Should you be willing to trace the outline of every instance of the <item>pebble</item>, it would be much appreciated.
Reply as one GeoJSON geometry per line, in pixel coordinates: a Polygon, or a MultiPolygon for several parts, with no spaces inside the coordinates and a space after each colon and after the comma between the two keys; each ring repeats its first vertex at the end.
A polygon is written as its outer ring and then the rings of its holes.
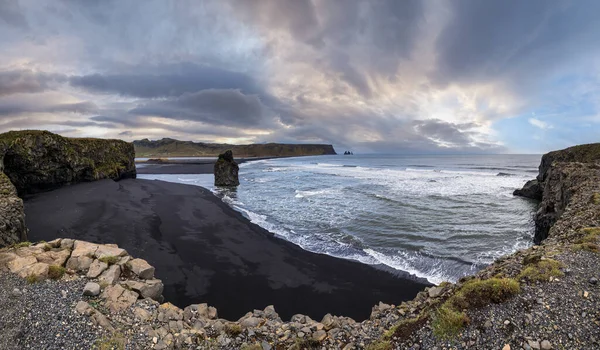
{"type": "Polygon", "coordinates": [[[598,279],[593,277],[589,279],[589,283],[593,285],[596,285],[598,283],[598,279]]]}

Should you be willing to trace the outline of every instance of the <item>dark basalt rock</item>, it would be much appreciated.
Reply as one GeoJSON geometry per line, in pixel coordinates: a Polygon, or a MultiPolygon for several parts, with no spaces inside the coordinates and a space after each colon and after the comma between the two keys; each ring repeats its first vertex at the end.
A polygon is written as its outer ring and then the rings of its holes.
{"type": "Polygon", "coordinates": [[[563,150],[550,152],[542,156],[537,178],[526,183],[522,189],[515,190],[512,194],[542,201],[534,217],[535,225],[534,242],[538,243],[547,238],[552,227],[562,214],[578,186],[589,179],[591,173],[597,173],[600,168],[600,143],[574,146],[563,150]]]}
{"type": "Polygon", "coordinates": [[[214,166],[215,186],[239,186],[239,179],[238,175],[239,171],[239,166],[234,160],[232,150],[228,150],[219,156],[219,158],[214,166]]]}
{"type": "Polygon", "coordinates": [[[513,195],[520,196],[532,199],[538,200],[542,200],[543,189],[540,185],[537,179],[529,181],[524,185],[522,189],[518,189],[513,192],[513,195]]]}
{"type": "Polygon", "coordinates": [[[54,189],[69,184],[106,179],[120,180],[126,178],[136,178],[136,172],[134,160],[135,156],[133,144],[118,140],[82,138],[67,138],[45,131],[28,130],[26,131],[11,131],[0,135],[0,150],[5,150],[0,156],[3,156],[4,172],[11,180],[20,195],[34,193],[54,189]]]}

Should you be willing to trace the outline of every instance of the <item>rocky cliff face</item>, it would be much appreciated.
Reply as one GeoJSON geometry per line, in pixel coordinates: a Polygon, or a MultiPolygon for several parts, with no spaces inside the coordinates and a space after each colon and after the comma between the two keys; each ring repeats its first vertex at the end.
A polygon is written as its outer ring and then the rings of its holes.
{"type": "Polygon", "coordinates": [[[86,139],[65,138],[49,132],[28,130],[29,131],[12,131],[0,135],[0,247],[10,245],[27,239],[23,201],[18,196],[57,188],[69,184],[110,178],[114,180],[136,177],[134,145],[118,140],[86,139]]]}
{"type": "Polygon", "coordinates": [[[215,186],[239,186],[239,180],[238,175],[239,171],[239,167],[233,158],[233,154],[231,150],[229,150],[224,153],[219,155],[219,158],[215,164],[214,168],[215,186]]]}
{"type": "Polygon", "coordinates": [[[600,170],[600,143],[575,146],[563,150],[555,151],[543,155],[537,178],[526,183],[523,189],[516,190],[513,194],[542,201],[535,215],[535,232],[534,241],[538,243],[547,238],[551,228],[562,214],[576,192],[580,191],[584,185],[597,177],[600,170]]]}
{"type": "Polygon", "coordinates": [[[182,141],[166,138],[160,140],[152,141],[147,139],[134,141],[137,157],[195,156],[216,156],[228,150],[232,150],[238,157],[260,157],[293,156],[328,155],[335,155],[336,153],[332,145],[320,144],[281,144],[275,143],[243,145],[216,144],[210,143],[199,143],[188,141],[182,141]]]}
{"type": "Polygon", "coordinates": [[[0,156],[3,160],[4,172],[11,180],[20,195],[54,189],[68,184],[109,178],[115,180],[126,178],[134,178],[136,173],[134,160],[135,156],[133,144],[118,140],[88,139],[67,138],[45,131],[12,131],[0,135],[0,148],[3,152],[0,156]]]}
{"type": "Polygon", "coordinates": [[[25,217],[23,203],[22,199],[17,196],[17,192],[14,186],[9,179],[4,173],[0,172],[0,247],[14,244],[27,239],[27,229],[25,225],[25,217]]]}

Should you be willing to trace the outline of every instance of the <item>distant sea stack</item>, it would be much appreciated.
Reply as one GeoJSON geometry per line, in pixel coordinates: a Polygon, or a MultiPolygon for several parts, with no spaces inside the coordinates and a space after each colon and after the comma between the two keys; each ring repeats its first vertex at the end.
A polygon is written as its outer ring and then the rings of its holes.
{"type": "Polygon", "coordinates": [[[550,229],[561,215],[570,201],[579,184],[590,179],[590,173],[600,173],[600,143],[575,146],[562,150],[548,153],[542,156],[539,172],[536,179],[527,182],[522,189],[515,190],[512,194],[542,201],[535,215],[535,233],[534,240],[537,244],[548,237],[550,229]]]}
{"type": "Polygon", "coordinates": [[[58,188],[62,186],[76,183],[107,179],[117,180],[136,177],[135,156],[133,144],[118,140],[111,140],[84,138],[67,138],[46,131],[27,130],[23,131],[11,131],[0,135],[0,196],[0,246],[10,245],[28,239],[22,200],[19,196],[58,188]]]}
{"type": "Polygon", "coordinates": [[[182,141],[168,138],[164,138],[160,140],[152,141],[145,139],[133,142],[135,147],[135,153],[139,157],[215,157],[230,149],[238,157],[282,157],[303,156],[326,155],[333,155],[337,154],[332,145],[322,144],[284,144],[274,143],[242,145],[236,145],[182,141]]]}
{"type": "Polygon", "coordinates": [[[234,160],[232,150],[228,150],[222,154],[220,154],[218,159],[215,163],[214,168],[215,186],[239,186],[239,179],[238,175],[239,171],[239,166],[234,160]]]}

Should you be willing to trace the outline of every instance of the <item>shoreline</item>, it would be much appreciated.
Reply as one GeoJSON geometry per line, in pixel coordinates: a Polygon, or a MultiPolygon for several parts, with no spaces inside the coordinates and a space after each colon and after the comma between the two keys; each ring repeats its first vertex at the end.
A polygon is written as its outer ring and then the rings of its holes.
{"type": "Polygon", "coordinates": [[[209,191],[199,186],[185,185],[153,180],[128,179],[119,182],[105,181],[78,184],[28,197],[25,206],[31,241],[50,240],[58,237],[73,238],[100,243],[116,243],[134,256],[145,259],[156,268],[157,275],[165,285],[164,295],[167,300],[182,307],[195,303],[206,302],[218,308],[221,316],[227,319],[237,319],[250,310],[273,304],[284,320],[299,313],[319,319],[328,313],[348,316],[358,320],[368,319],[372,306],[380,302],[395,304],[412,299],[418,292],[431,285],[425,280],[382,266],[375,266],[306,251],[292,243],[277,237],[247,219],[209,191]]]}
{"type": "MultiPolygon", "coordinates": [[[[136,161],[137,174],[161,174],[165,175],[184,174],[213,174],[214,169],[213,168],[217,158],[211,159],[195,159],[191,157],[188,159],[167,159],[159,161],[154,161],[150,162],[146,161],[136,161]]],[[[274,159],[307,157],[305,156],[275,156],[271,157],[257,157],[239,158],[235,160],[238,165],[249,162],[256,161],[274,159]]]]}

